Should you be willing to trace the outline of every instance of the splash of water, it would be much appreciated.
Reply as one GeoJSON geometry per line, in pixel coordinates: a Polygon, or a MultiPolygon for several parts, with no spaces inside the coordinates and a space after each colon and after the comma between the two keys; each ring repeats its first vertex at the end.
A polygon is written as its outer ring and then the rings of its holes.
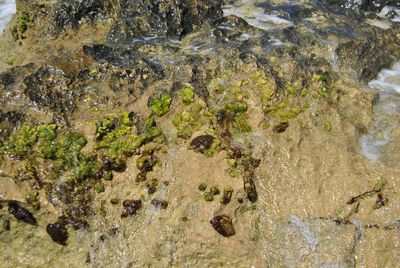
{"type": "Polygon", "coordinates": [[[15,0],[0,0],[0,34],[3,32],[6,27],[8,23],[16,12],[16,5],[15,0]]]}
{"type": "Polygon", "coordinates": [[[398,62],[390,69],[383,69],[378,75],[377,79],[370,81],[368,84],[370,88],[379,92],[379,100],[374,109],[375,111],[375,119],[372,125],[372,127],[369,133],[361,137],[360,140],[363,155],[373,161],[378,161],[382,155],[382,151],[386,145],[390,142],[391,136],[391,132],[397,127],[391,120],[396,114],[400,106],[400,62],[398,62]]]}
{"type": "Polygon", "coordinates": [[[267,14],[264,9],[257,6],[258,1],[241,1],[233,5],[228,5],[224,6],[223,11],[225,16],[230,15],[235,15],[244,19],[251,25],[257,28],[268,31],[275,29],[280,29],[289,27],[293,25],[293,23],[274,14],[267,14]]]}

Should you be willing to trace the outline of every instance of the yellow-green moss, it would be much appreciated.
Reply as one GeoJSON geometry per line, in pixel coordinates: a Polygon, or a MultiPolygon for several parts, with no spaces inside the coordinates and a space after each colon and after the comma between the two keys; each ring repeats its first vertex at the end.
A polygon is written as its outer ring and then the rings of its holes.
{"type": "Polygon", "coordinates": [[[51,125],[44,124],[46,125],[41,125],[37,127],[38,134],[39,140],[38,145],[35,151],[39,154],[38,155],[45,159],[51,159],[55,158],[57,150],[57,146],[56,145],[55,140],[57,136],[56,130],[57,126],[54,124],[49,124],[51,125]]]}
{"type": "Polygon", "coordinates": [[[191,84],[185,84],[185,87],[180,91],[180,95],[183,103],[187,105],[188,105],[194,102],[194,99],[195,95],[194,90],[191,84]]]}
{"type": "Polygon", "coordinates": [[[156,98],[150,101],[149,105],[152,112],[154,114],[159,117],[160,117],[168,113],[170,109],[170,107],[172,100],[171,96],[165,94],[160,97],[161,98],[156,98]]]}
{"type": "Polygon", "coordinates": [[[10,156],[18,158],[24,158],[28,156],[32,152],[32,148],[38,140],[38,132],[36,128],[28,125],[24,125],[10,136],[10,138],[5,142],[2,150],[10,155],[10,156]]]}
{"type": "Polygon", "coordinates": [[[204,124],[202,120],[201,119],[201,113],[202,107],[199,105],[195,104],[190,107],[182,111],[175,116],[173,120],[173,125],[177,128],[178,132],[178,136],[182,138],[190,138],[192,134],[196,131],[204,124]]]}

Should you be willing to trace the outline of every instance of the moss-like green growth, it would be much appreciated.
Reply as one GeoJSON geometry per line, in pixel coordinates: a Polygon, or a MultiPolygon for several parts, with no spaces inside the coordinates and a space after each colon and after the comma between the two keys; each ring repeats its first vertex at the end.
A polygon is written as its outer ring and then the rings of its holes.
{"type": "Polygon", "coordinates": [[[177,128],[178,132],[178,136],[182,138],[190,138],[194,132],[198,130],[204,123],[201,119],[201,113],[202,107],[199,105],[195,104],[179,113],[174,117],[173,121],[173,125],[177,128]]]}
{"type": "Polygon", "coordinates": [[[106,118],[101,121],[97,124],[95,149],[107,149],[107,155],[112,161],[120,157],[126,157],[134,154],[137,150],[142,144],[144,138],[139,136],[132,133],[132,126],[131,128],[132,121],[128,113],[124,113],[118,117],[106,118]]]}
{"type": "Polygon", "coordinates": [[[26,13],[24,14],[18,18],[16,27],[18,32],[21,36],[19,37],[24,38],[25,38],[24,34],[28,29],[34,25],[33,17],[26,13]]]}
{"type": "Polygon", "coordinates": [[[103,173],[103,179],[107,181],[111,181],[113,178],[113,173],[111,171],[107,171],[103,173]]]}
{"type": "Polygon", "coordinates": [[[248,105],[246,103],[237,101],[239,102],[227,103],[225,106],[225,108],[226,110],[231,112],[236,115],[238,114],[242,114],[246,113],[248,109],[248,105]]]}
{"type": "Polygon", "coordinates": [[[210,148],[205,150],[203,153],[206,157],[212,157],[218,152],[221,150],[221,145],[222,145],[221,141],[217,138],[215,138],[212,143],[210,148]]]}
{"type": "Polygon", "coordinates": [[[29,192],[26,196],[26,202],[29,204],[31,204],[37,201],[38,199],[39,193],[36,191],[32,191],[34,192],[29,192]]]}
{"type": "Polygon", "coordinates": [[[153,114],[154,114],[159,117],[160,117],[168,113],[170,109],[170,107],[172,100],[171,96],[165,94],[160,97],[161,98],[156,98],[152,100],[149,102],[149,106],[153,114]]]}
{"type": "Polygon", "coordinates": [[[40,156],[45,159],[53,159],[56,157],[57,147],[55,142],[57,135],[56,130],[57,126],[54,124],[49,124],[51,125],[44,124],[46,125],[41,125],[37,127],[39,142],[36,151],[39,155],[40,156]]]}
{"type": "Polygon", "coordinates": [[[230,132],[233,134],[242,133],[251,132],[252,129],[249,123],[248,122],[248,116],[245,114],[239,114],[237,115],[236,115],[232,124],[230,127],[230,132]]]}
{"type": "Polygon", "coordinates": [[[332,131],[332,127],[331,123],[327,122],[326,122],[324,123],[323,124],[323,130],[329,133],[330,132],[332,131]]]}
{"type": "Polygon", "coordinates": [[[10,155],[10,156],[18,158],[24,158],[28,156],[32,152],[32,148],[38,140],[38,134],[37,129],[31,126],[25,125],[18,130],[12,134],[8,140],[4,144],[2,150],[10,155]]]}
{"type": "Polygon", "coordinates": [[[106,157],[109,161],[114,163],[119,162],[125,162],[126,158],[131,156],[137,153],[139,148],[144,144],[150,142],[165,143],[165,135],[157,127],[155,119],[152,117],[147,118],[141,128],[141,132],[139,135],[132,130],[133,120],[128,113],[123,113],[122,115],[115,117],[109,117],[104,119],[97,124],[96,139],[95,149],[100,150],[102,155],[106,157]]]}
{"type": "Polygon", "coordinates": [[[274,112],[273,115],[279,118],[281,122],[288,122],[291,120],[295,119],[296,117],[307,109],[308,109],[308,105],[303,106],[305,107],[299,108],[291,108],[287,110],[282,110],[274,112]]]}
{"type": "Polygon", "coordinates": [[[298,90],[296,86],[292,84],[288,84],[286,87],[286,89],[288,93],[288,94],[293,96],[297,95],[298,91],[298,90]]]}
{"type": "Polygon", "coordinates": [[[207,188],[207,184],[206,183],[202,183],[198,186],[198,190],[204,192],[207,188]]]}
{"type": "Polygon", "coordinates": [[[180,91],[180,95],[183,103],[187,105],[188,105],[194,102],[194,99],[195,95],[194,90],[191,84],[185,84],[185,87],[180,91]]]}
{"type": "Polygon", "coordinates": [[[264,111],[268,113],[272,113],[277,111],[285,109],[288,105],[289,104],[289,100],[287,99],[283,99],[282,101],[271,106],[272,105],[268,105],[263,107],[264,111]]]}
{"type": "Polygon", "coordinates": [[[210,192],[204,192],[203,196],[204,200],[208,202],[212,202],[214,199],[214,194],[213,194],[210,192]]]}
{"type": "Polygon", "coordinates": [[[228,204],[231,200],[233,192],[233,188],[229,186],[227,187],[225,187],[223,193],[223,197],[222,197],[220,202],[225,205],[228,204]]]}
{"type": "Polygon", "coordinates": [[[40,209],[40,203],[38,199],[39,193],[36,191],[32,191],[27,194],[25,199],[27,200],[25,201],[33,207],[33,209],[38,210],[40,209]]]}
{"type": "Polygon", "coordinates": [[[71,169],[71,174],[69,178],[70,183],[71,182],[79,182],[94,175],[96,173],[101,170],[101,164],[96,157],[92,156],[79,156],[79,161],[76,166],[71,169]]]}
{"type": "Polygon", "coordinates": [[[101,193],[105,192],[105,187],[103,182],[99,182],[95,187],[95,189],[97,193],[101,193]]]}
{"type": "Polygon", "coordinates": [[[325,98],[327,98],[331,92],[332,90],[332,88],[329,80],[327,76],[314,74],[312,78],[313,83],[314,81],[315,86],[317,89],[317,97],[319,96],[325,98]]]}
{"type": "Polygon", "coordinates": [[[308,94],[308,90],[307,89],[303,89],[301,92],[301,96],[304,97],[306,97],[308,94]]]}
{"type": "Polygon", "coordinates": [[[96,139],[100,140],[114,129],[115,129],[115,126],[114,121],[108,118],[104,118],[99,124],[96,131],[96,139]]]}
{"type": "Polygon", "coordinates": [[[87,141],[83,134],[74,132],[68,131],[59,136],[56,141],[57,150],[56,154],[56,160],[54,164],[55,167],[60,170],[66,170],[70,168],[79,166],[79,160],[80,152],[87,143],[87,141]]]}
{"type": "Polygon", "coordinates": [[[213,186],[211,187],[209,192],[213,194],[214,195],[219,195],[220,193],[220,191],[217,186],[213,186]]]}

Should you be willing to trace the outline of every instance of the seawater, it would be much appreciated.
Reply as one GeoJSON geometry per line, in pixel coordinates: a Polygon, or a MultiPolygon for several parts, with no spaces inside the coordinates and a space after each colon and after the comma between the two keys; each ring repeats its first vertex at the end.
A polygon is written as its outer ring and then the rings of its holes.
{"type": "Polygon", "coordinates": [[[14,14],[15,14],[16,10],[16,5],[15,0],[0,0],[0,34],[3,33],[4,30],[14,14]]]}

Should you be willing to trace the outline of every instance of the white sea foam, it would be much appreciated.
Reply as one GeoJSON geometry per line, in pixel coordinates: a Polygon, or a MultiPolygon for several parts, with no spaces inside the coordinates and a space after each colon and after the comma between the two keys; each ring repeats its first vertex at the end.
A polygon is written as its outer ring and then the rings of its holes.
{"type": "Polygon", "coordinates": [[[16,11],[16,5],[15,0],[0,0],[0,34],[2,33],[16,11]]]}
{"type": "Polygon", "coordinates": [[[377,79],[370,81],[368,84],[370,88],[379,92],[379,100],[375,106],[374,111],[374,121],[368,134],[363,135],[360,139],[362,154],[369,159],[373,161],[378,161],[382,154],[384,147],[388,145],[391,139],[391,133],[396,126],[393,122],[392,118],[398,113],[400,103],[400,99],[398,95],[400,92],[400,62],[398,62],[390,69],[383,69],[378,75],[377,79]]]}
{"type": "Polygon", "coordinates": [[[381,71],[378,75],[377,79],[371,81],[367,84],[373,89],[378,90],[389,93],[394,91],[398,93],[400,93],[400,62],[398,62],[390,69],[385,69],[381,71]]]}
{"type": "Polygon", "coordinates": [[[244,19],[251,25],[260,29],[265,30],[271,30],[277,28],[284,28],[292,26],[292,22],[282,18],[274,14],[266,14],[264,9],[256,6],[257,1],[242,1],[241,3],[234,5],[228,5],[224,6],[223,11],[225,16],[230,15],[235,15],[244,19]]]}

